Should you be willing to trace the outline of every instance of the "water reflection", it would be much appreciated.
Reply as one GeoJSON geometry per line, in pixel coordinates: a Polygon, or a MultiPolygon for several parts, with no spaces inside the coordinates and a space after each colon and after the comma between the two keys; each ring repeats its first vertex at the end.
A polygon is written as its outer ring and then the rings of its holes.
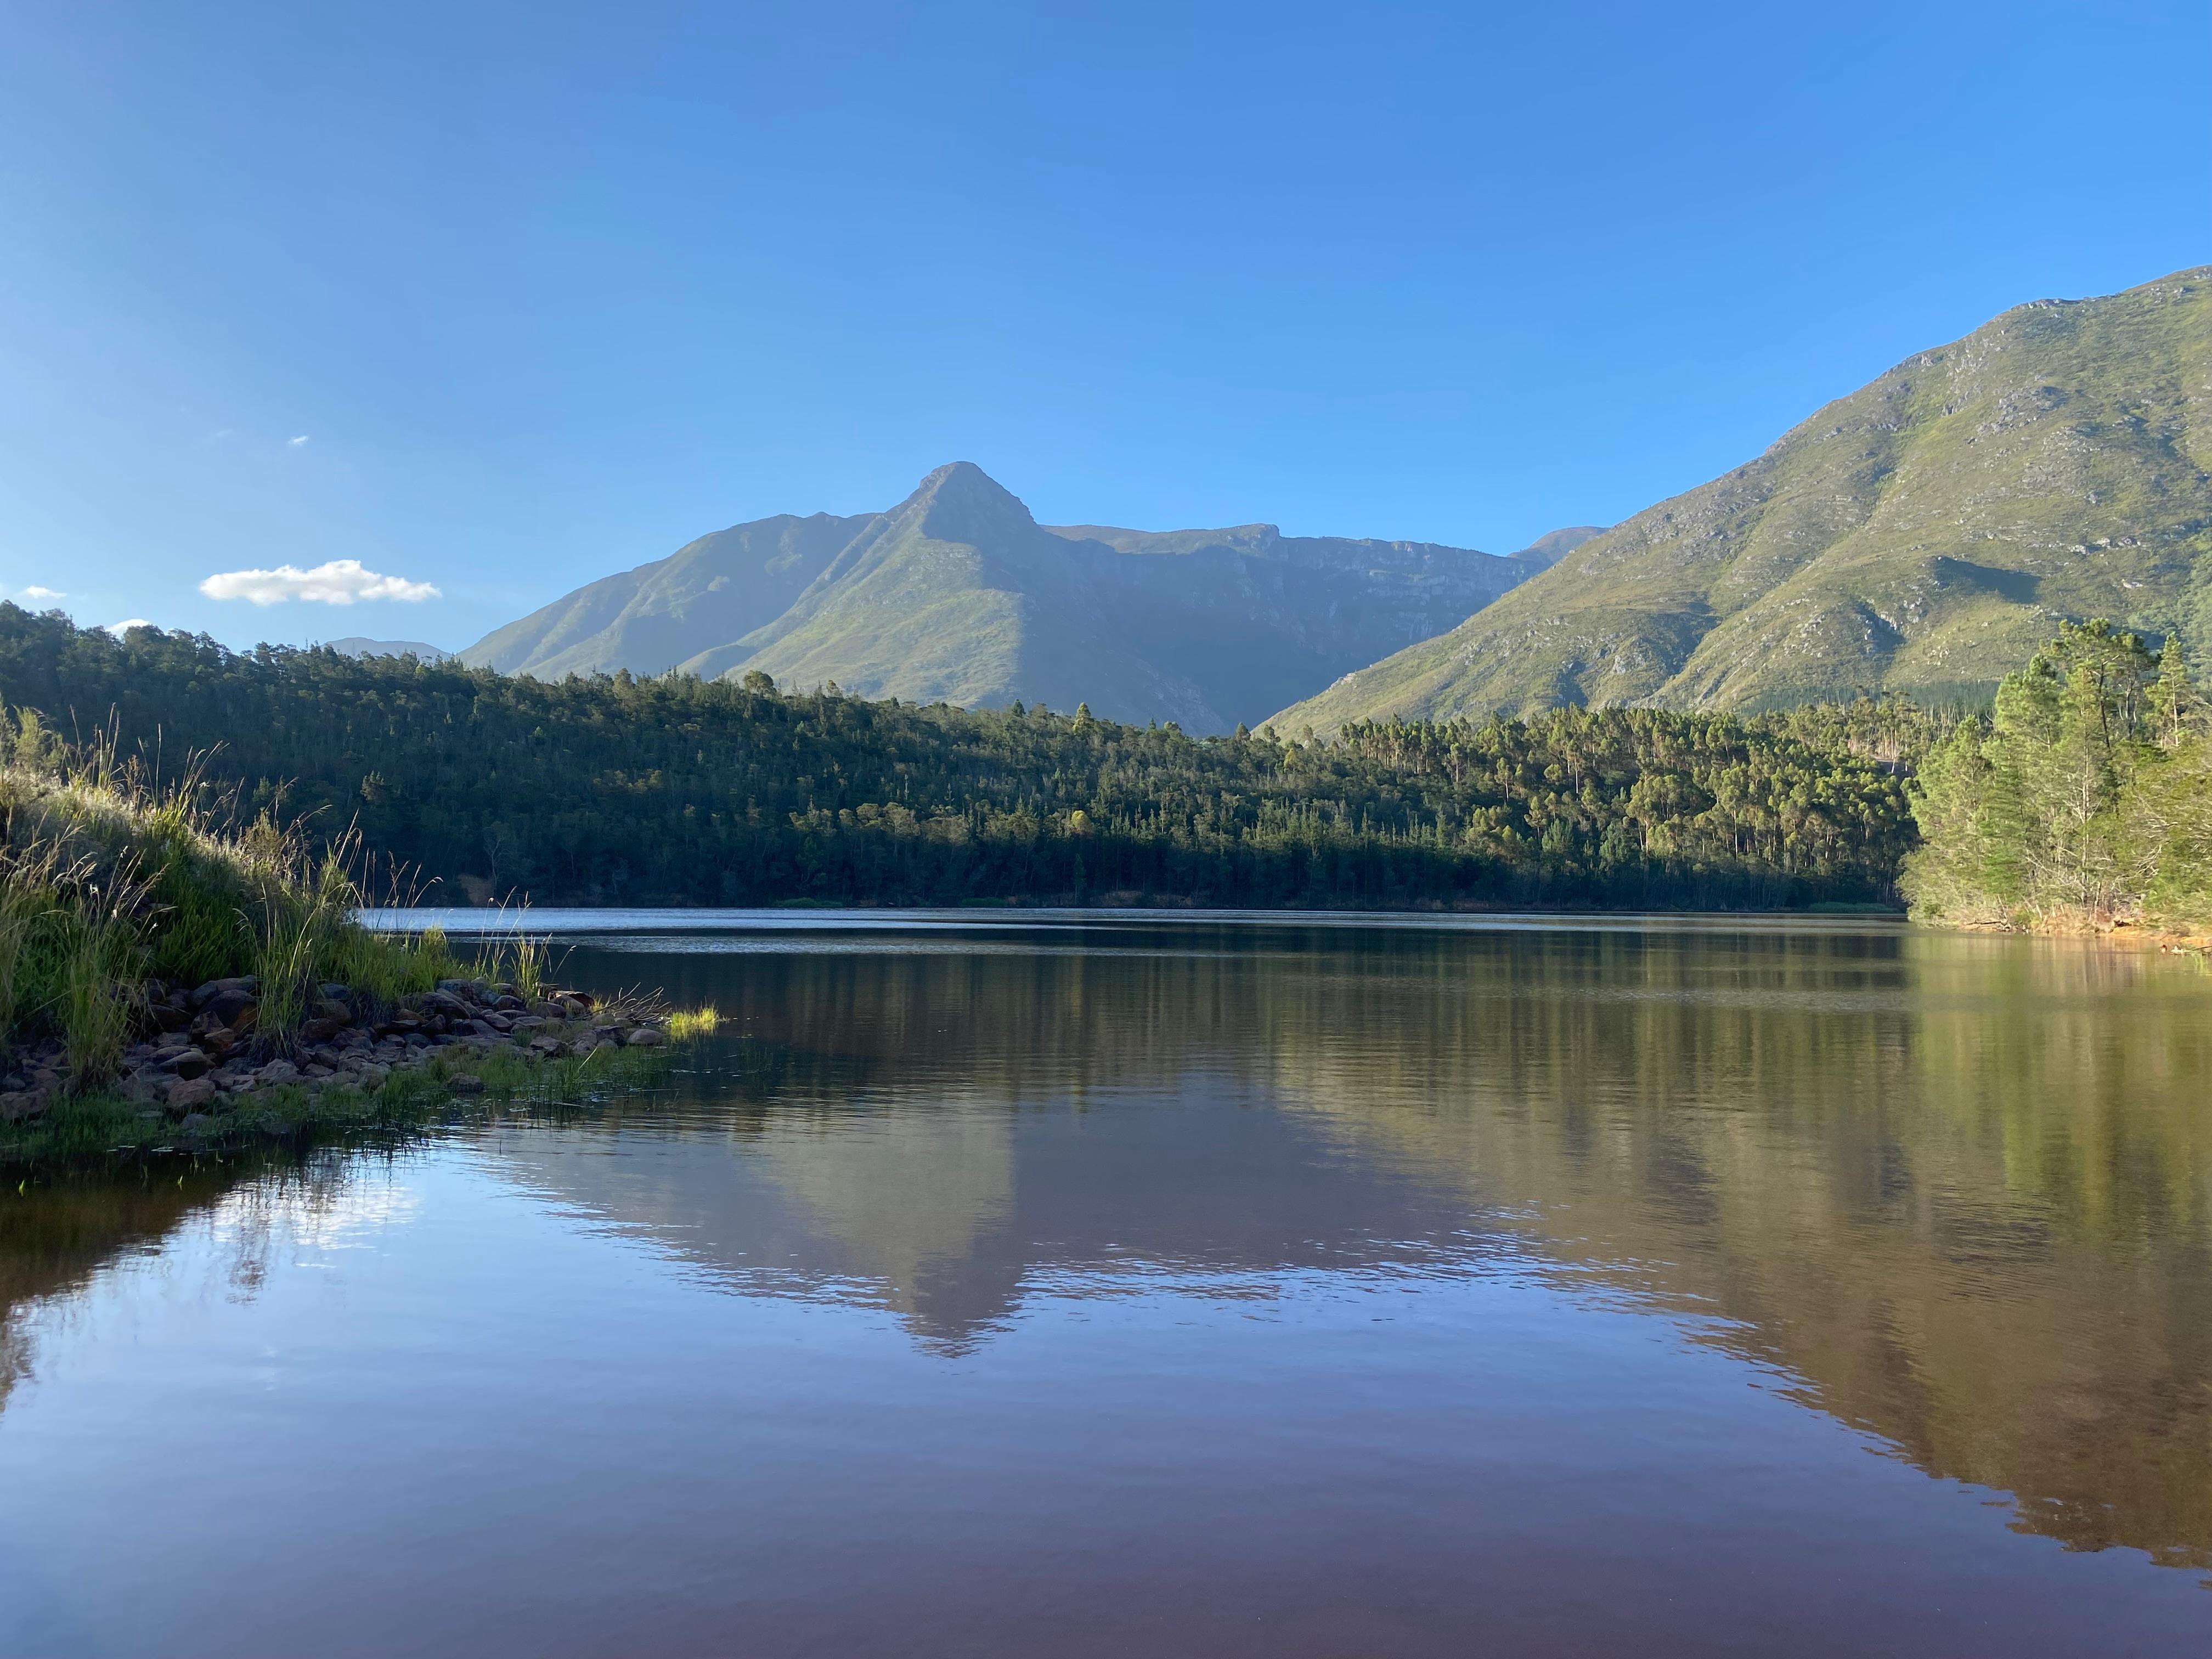
{"type": "MultiPolygon", "coordinates": [[[[1698,1318],[1699,1339],[1778,1370],[1797,1398],[1869,1433],[1924,1472],[2017,1494],[2018,1526],[2086,1550],[2126,1544],[2171,1565],[2212,1565],[2212,981],[2173,959],[2065,943],[1956,938],[1878,928],[1431,932],[1120,922],[1087,951],[1061,930],[1033,941],[999,926],[981,951],[802,934],[730,951],[580,948],[568,972],[603,987],[652,980],[731,1016],[733,1033],[690,1063],[668,1091],[558,1130],[503,1123],[477,1133],[482,1156],[542,1203],[652,1248],[687,1273],[738,1294],[856,1303],[892,1310],[924,1350],[951,1358],[984,1353],[1034,1298],[1115,1295],[1163,1282],[1263,1298],[1291,1274],[1472,1274],[1528,1267],[1698,1318]]],[[[0,1207],[0,1292],[18,1306],[73,1291],[118,1255],[144,1251],[237,1178],[201,1171],[177,1188],[76,1186],[0,1207]]]]}
{"type": "Polygon", "coordinates": [[[1156,1260],[1235,1271],[1392,1264],[1448,1243],[1478,1258],[1496,1237],[1634,1294],[1715,1316],[1708,1338],[1796,1377],[1801,1398],[1878,1436],[1927,1473],[2018,1492],[2020,1525],[2087,1549],[2127,1543],[2171,1563],[2212,1566],[2212,983],[2189,961],[2077,944],[1873,931],[1441,933],[1176,929],[1115,928],[1113,954],[817,951],[659,959],[685,996],[714,1000],[785,1058],[734,1114],[712,1075],[653,1109],[654,1132],[728,1138],[729,1163],[599,1156],[590,1137],[510,1152],[528,1178],[750,1287],[770,1280],[884,1300],[921,1335],[957,1349],[1007,1317],[1032,1278],[1156,1260]]]}

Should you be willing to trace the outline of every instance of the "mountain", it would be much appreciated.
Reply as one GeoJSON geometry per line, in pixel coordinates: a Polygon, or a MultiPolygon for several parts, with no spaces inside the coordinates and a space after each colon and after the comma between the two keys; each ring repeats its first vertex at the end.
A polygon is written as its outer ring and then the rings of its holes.
{"type": "Polygon", "coordinates": [[[2158,637],[2180,628],[2199,655],[2212,660],[2212,607],[2191,571],[2212,541],[2212,268],[2195,268],[2107,298],[2032,303],[2008,312],[1960,341],[1915,356],[1788,432],[1758,459],[1596,536],[1449,633],[1396,653],[1273,717],[1285,731],[1393,715],[1437,718],[1567,705],[1639,703],[1750,710],[1869,690],[1943,700],[1984,697],[2066,620],[2103,617],[2158,637]]]}
{"type": "Polygon", "coordinates": [[[699,538],[665,559],[592,583],[488,635],[460,653],[466,665],[549,679],[627,668],[636,673],[660,673],[708,648],[729,643],[777,618],[875,514],[845,519],[819,513],[808,518],[779,515],[699,538]]]}
{"type": "Polygon", "coordinates": [[[357,657],[413,655],[427,664],[442,661],[455,654],[441,647],[415,641],[380,641],[361,636],[349,636],[325,642],[331,650],[357,657]]]}
{"type": "Polygon", "coordinates": [[[1127,720],[1172,720],[1195,732],[1220,732],[1325,685],[1346,670],[1441,631],[1533,574],[1585,531],[1559,531],[1535,549],[1505,557],[1426,543],[1284,536],[1273,524],[1156,533],[1103,526],[1040,526],[1018,500],[970,463],[934,471],[906,501],[886,512],[849,518],[777,516],[699,538],[668,558],[592,584],[489,635],[460,654],[468,664],[547,679],[573,672],[681,671],[710,678],[759,670],[795,688],[833,682],[858,695],[982,706],[1039,701],[1066,709],[1087,701],[1100,715],[1127,720]]]}

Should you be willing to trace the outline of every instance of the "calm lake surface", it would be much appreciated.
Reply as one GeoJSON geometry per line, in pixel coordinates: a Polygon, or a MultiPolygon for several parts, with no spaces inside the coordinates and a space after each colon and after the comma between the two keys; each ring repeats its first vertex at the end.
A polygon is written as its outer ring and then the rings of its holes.
{"type": "Polygon", "coordinates": [[[600,990],[644,983],[726,1016],[655,1092],[552,1115],[512,1110],[402,1146],[154,1170],[0,1195],[0,1655],[785,1655],[2191,1654],[2212,1647],[2212,978],[2191,959],[2075,943],[1939,935],[1878,922],[1367,923],[1106,915],[594,917],[562,976],[600,990]]]}

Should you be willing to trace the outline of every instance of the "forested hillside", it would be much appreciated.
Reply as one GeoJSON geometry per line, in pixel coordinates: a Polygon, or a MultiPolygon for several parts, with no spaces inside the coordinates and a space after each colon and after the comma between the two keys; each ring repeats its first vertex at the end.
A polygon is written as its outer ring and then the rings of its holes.
{"type": "Polygon", "coordinates": [[[1753,721],[1646,711],[1561,711],[1534,720],[1357,726],[1329,743],[1249,735],[1209,738],[1038,708],[972,711],[829,694],[781,695],[767,684],[614,677],[547,683],[450,665],[271,647],[237,655],[204,638],[136,629],[125,641],[0,604],[0,699],[81,735],[112,721],[121,748],[172,771],[203,750],[210,779],[237,785],[240,812],[276,805],[331,836],[356,823],[369,848],[436,883],[432,899],[526,896],[536,902],[759,904],[803,899],[872,903],[1023,900],[1373,907],[1433,905],[1763,906],[1887,899],[1912,831],[1895,762],[1929,740],[1929,722],[1900,708],[1811,710],[1753,721]]]}

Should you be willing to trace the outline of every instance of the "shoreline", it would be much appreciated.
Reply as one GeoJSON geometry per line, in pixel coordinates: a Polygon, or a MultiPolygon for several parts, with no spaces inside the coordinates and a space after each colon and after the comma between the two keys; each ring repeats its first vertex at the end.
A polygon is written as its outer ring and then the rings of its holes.
{"type": "Polygon", "coordinates": [[[134,1071],[113,1085],[76,1095],[47,1080],[40,1093],[0,1094],[0,1169],[27,1173],[173,1152],[195,1154],[327,1133],[416,1128],[465,1114],[472,1104],[521,1099],[536,1105],[575,1104],[579,1095],[643,1085],[665,1070],[672,1048],[715,1027],[712,1012],[672,1015],[657,1006],[623,999],[604,1004],[577,992],[539,1002],[557,1012],[514,1012],[497,1005],[523,1002],[511,986],[450,979],[354,1026],[315,1031],[317,1041],[272,1053],[222,1024],[208,1024],[208,1012],[243,990],[231,982],[206,999],[193,1041],[133,1045],[134,1071]]]}

